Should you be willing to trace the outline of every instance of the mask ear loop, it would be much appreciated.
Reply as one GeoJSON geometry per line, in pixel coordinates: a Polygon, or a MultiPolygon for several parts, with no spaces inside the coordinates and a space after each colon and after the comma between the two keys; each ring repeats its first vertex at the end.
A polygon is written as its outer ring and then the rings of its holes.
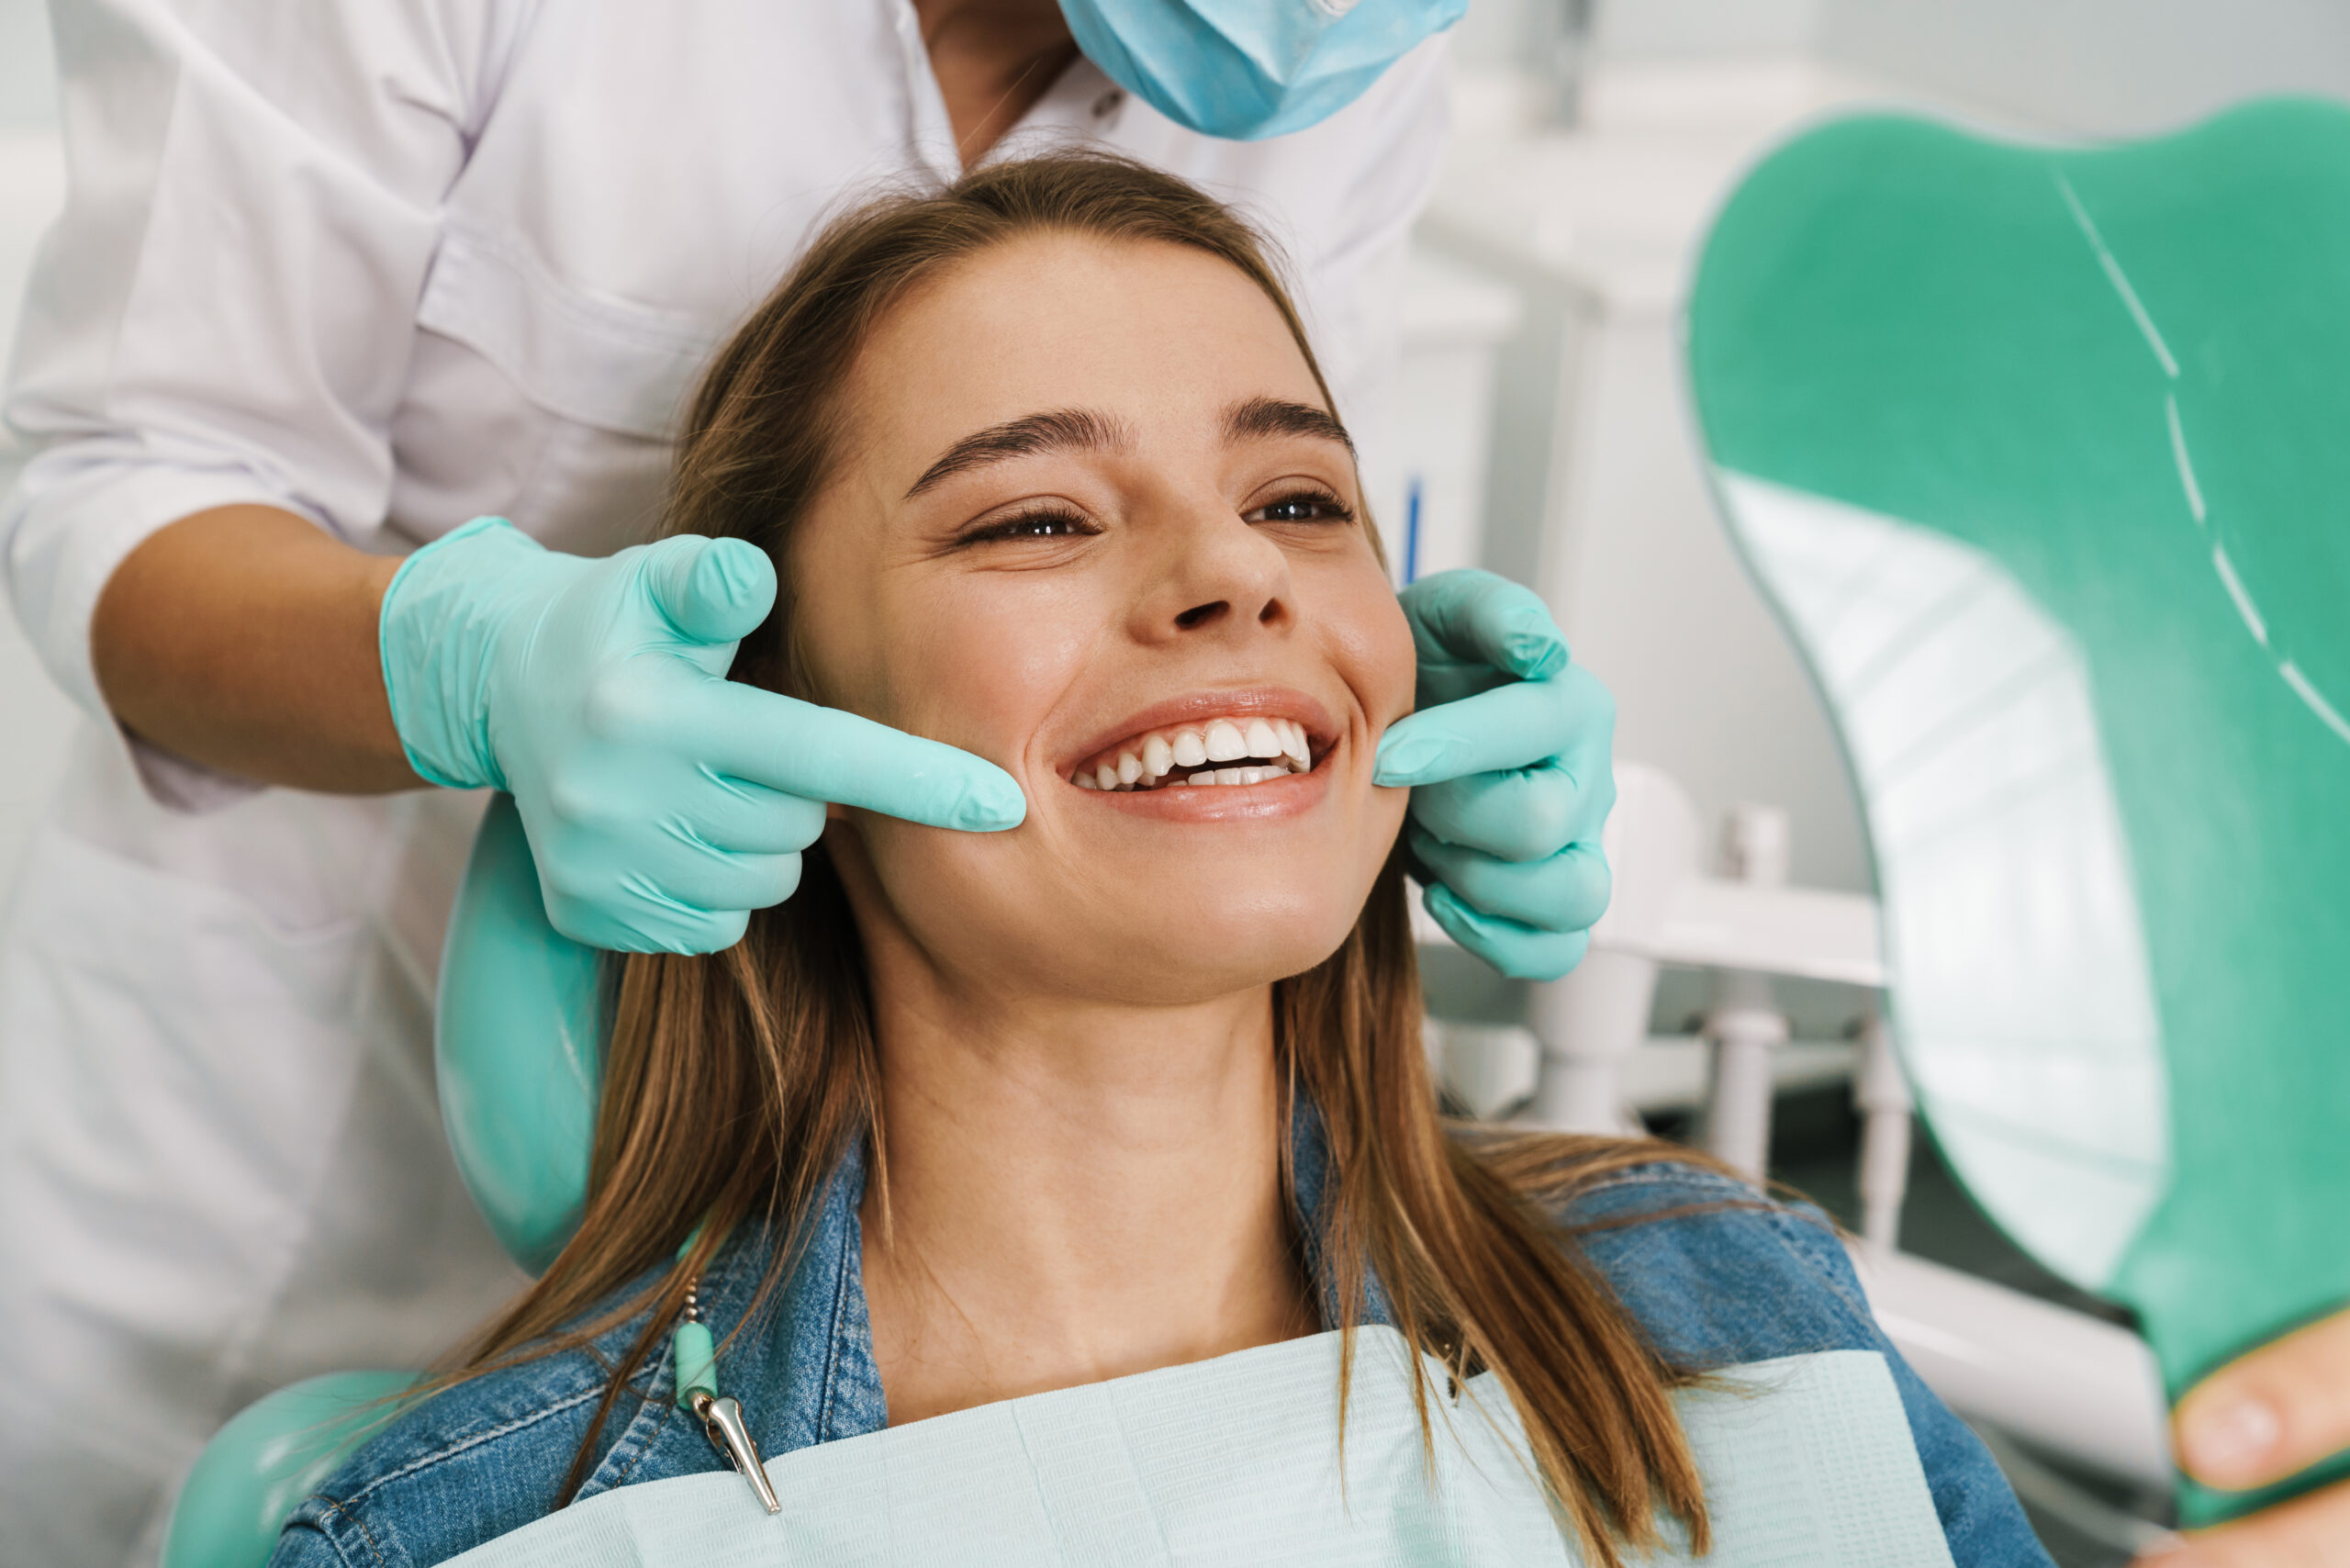
{"type": "MultiPolygon", "coordinates": [[[[701,1320],[698,1294],[702,1280],[698,1274],[688,1284],[679,1321],[673,1333],[673,1361],[676,1372],[677,1404],[698,1418],[713,1448],[748,1482],[768,1515],[780,1515],[781,1508],[735,1398],[719,1394],[716,1380],[716,1351],[708,1327],[701,1320]]],[[[691,1250],[699,1236],[699,1226],[679,1250],[680,1260],[691,1250]]]]}

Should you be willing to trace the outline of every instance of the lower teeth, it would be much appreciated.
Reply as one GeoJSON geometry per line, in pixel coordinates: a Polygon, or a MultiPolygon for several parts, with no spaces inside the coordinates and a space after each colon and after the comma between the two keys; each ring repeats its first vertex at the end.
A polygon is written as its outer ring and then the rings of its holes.
{"type": "Polygon", "coordinates": [[[1102,792],[1149,792],[1161,789],[1181,787],[1218,787],[1253,784],[1273,780],[1309,769],[1298,768],[1292,762],[1282,760],[1270,763],[1252,763],[1191,772],[1188,776],[1171,772],[1156,778],[1144,778],[1131,783],[1117,782],[1113,774],[1106,784],[1094,775],[1079,774],[1071,780],[1080,787],[1102,792]]]}

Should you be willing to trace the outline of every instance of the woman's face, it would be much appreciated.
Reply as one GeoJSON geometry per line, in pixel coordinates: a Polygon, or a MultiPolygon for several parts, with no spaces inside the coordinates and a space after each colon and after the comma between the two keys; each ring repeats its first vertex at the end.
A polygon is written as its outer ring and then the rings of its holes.
{"type": "Polygon", "coordinates": [[[1023,238],[961,263],[904,301],[876,330],[856,363],[842,463],[792,544],[802,652],[821,700],[973,751],[1009,770],[1027,795],[1026,821],[1010,833],[971,835],[838,811],[830,834],[877,963],[903,937],[953,984],[1146,1003],[1203,1001],[1304,970],[1333,952],[1353,924],[1400,825],[1406,795],[1372,785],[1374,742],[1412,703],[1415,656],[1405,621],[1369,542],[1352,453],[1274,305],[1240,273],[1207,253],[1174,245],[1053,235],[1023,238]]]}

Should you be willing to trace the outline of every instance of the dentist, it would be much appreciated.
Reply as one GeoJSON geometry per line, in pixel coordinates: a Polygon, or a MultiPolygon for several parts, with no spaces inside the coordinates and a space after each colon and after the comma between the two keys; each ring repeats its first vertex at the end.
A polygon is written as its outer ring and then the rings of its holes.
{"type": "MultiPolygon", "coordinates": [[[[442,933],[486,787],[514,793],[558,928],[608,949],[711,951],[733,943],[751,911],[789,897],[829,801],[981,833],[1016,825],[1025,805],[1009,777],[971,755],[723,680],[736,642],[768,614],[773,589],[689,539],[630,547],[657,509],[678,400],[708,355],[845,195],[892,175],[945,180],[1007,141],[1083,139],[1162,166],[1248,206],[1284,242],[1348,424],[1376,441],[1404,247],[1441,147],[1440,33],[1466,0],[364,0],[253,8],[174,0],[55,0],[72,194],[30,288],[6,415],[37,454],[0,509],[0,565],[27,633],[90,718],[0,930],[0,1339],[17,1352],[0,1387],[0,1562],[111,1568],[152,1551],[173,1481],[221,1419],[267,1388],[324,1368],[417,1364],[518,1284],[454,1177],[435,1112],[429,1026],[442,933]]],[[[1409,588],[1422,711],[1385,737],[1381,782],[1414,788],[1412,840],[1436,920],[1507,974],[1564,973],[1605,904],[1611,706],[1528,592],[1474,573],[1409,588]]]]}

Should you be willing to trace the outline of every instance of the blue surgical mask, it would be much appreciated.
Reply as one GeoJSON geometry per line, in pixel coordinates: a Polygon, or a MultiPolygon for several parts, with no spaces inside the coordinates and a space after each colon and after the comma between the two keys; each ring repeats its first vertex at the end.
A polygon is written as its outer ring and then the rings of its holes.
{"type": "Polygon", "coordinates": [[[1425,39],[1452,25],[1464,12],[1468,0],[1060,0],[1062,11],[1080,47],[1107,75],[1172,119],[1199,132],[1236,140],[1253,140],[1297,130],[1319,122],[1359,97],[1386,69],[1425,39]]]}

